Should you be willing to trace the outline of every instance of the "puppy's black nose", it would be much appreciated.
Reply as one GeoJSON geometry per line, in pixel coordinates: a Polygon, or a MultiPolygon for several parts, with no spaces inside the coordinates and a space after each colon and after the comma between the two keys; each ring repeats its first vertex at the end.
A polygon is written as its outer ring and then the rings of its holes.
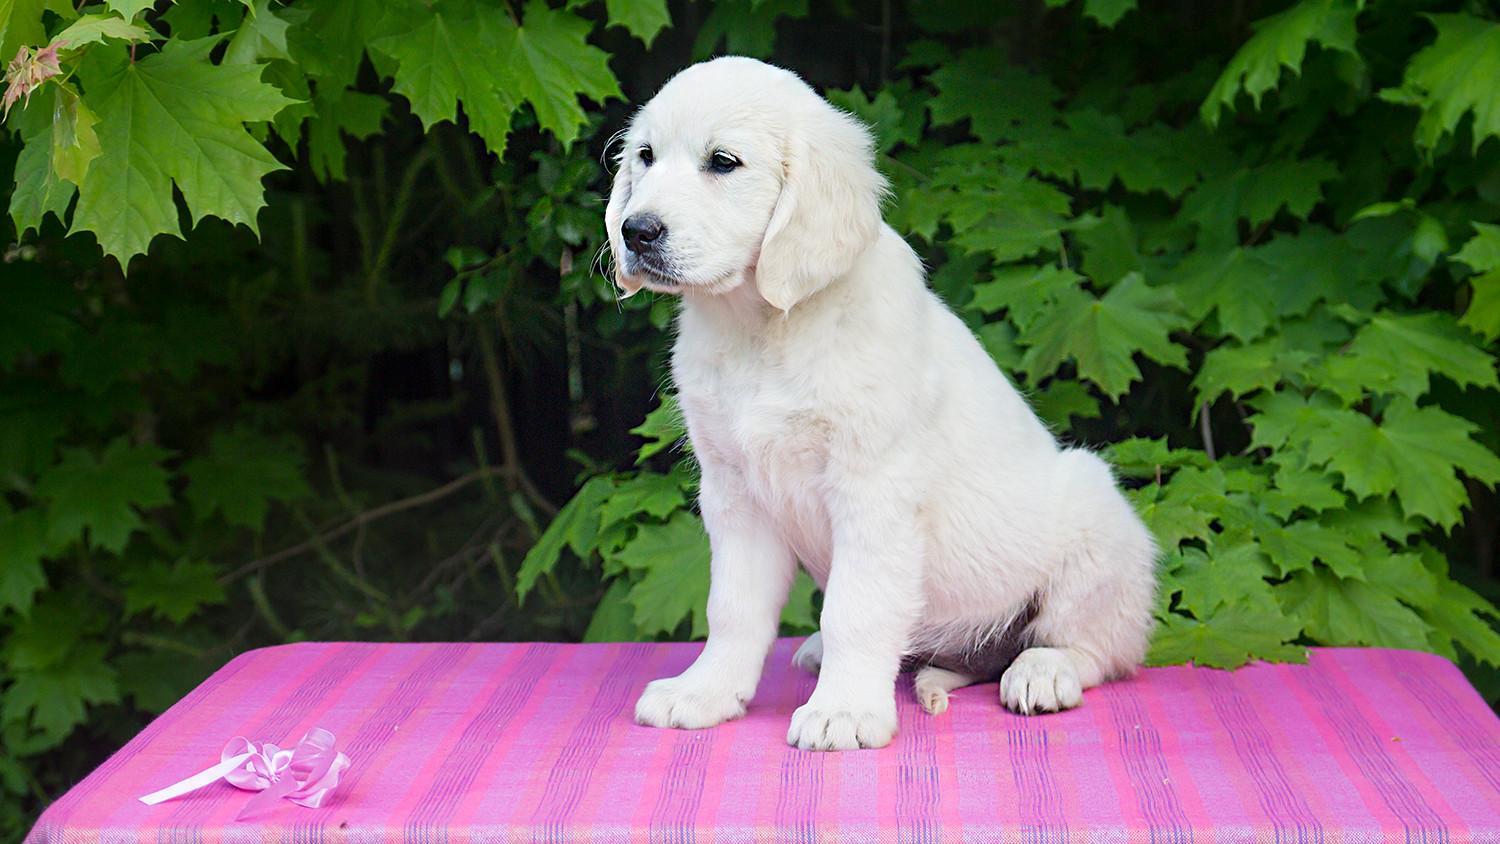
{"type": "Polygon", "coordinates": [[[633,253],[642,254],[654,251],[657,243],[666,233],[666,228],[659,218],[652,215],[643,214],[630,217],[622,224],[621,231],[622,237],[628,249],[633,253]]]}

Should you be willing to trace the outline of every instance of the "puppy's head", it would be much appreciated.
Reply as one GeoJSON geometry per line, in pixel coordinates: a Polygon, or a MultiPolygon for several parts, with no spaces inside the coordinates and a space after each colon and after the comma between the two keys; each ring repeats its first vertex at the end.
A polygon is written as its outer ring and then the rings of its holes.
{"type": "Polygon", "coordinates": [[[873,168],[870,135],[856,120],[829,105],[793,73],[747,58],[727,57],[693,66],[673,77],[635,116],[626,130],[605,219],[618,284],[628,296],[643,287],[662,292],[720,294],[749,281],[774,307],[787,310],[848,270],[878,234],[884,180],[873,168]]]}

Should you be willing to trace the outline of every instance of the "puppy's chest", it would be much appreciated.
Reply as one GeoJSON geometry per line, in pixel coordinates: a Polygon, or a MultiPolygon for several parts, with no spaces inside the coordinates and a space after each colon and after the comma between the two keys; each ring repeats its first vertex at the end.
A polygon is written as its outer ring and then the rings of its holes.
{"type": "Polygon", "coordinates": [[[825,498],[830,486],[830,471],[836,468],[834,417],[807,379],[757,367],[712,369],[699,361],[675,367],[679,396],[701,460],[715,461],[740,478],[746,490],[805,559],[823,556],[827,546],[827,511],[825,498]]]}

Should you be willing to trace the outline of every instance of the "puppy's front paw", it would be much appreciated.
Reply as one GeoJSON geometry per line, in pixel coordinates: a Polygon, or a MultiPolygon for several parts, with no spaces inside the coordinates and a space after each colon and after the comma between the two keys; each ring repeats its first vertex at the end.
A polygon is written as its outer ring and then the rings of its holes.
{"type": "Polygon", "coordinates": [[[719,692],[685,680],[681,676],[653,681],[647,685],[637,703],[635,711],[635,720],[640,725],[667,728],[698,729],[707,728],[743,716],[746,711],[745,701],[731,693],[719,692]]]}
{"type": "Polygon", "coordinates": [[[1082,687],[1077,671],[1067,656],[1057,649],[1037,647],[1023,651],[1000,678],[1000,701],[1012,711],[1026,715],[1070,709],[1082,704],[1082,687]]]}
{"type": "Polygon", "coordinates": [[[820,632],[814,632],[799,646],[792,658],[793,665],[809,673],[815,674],[819,673],[823,656],[823,650],[820,632]]]}
{"type": "Polygon", "coordinates": [[[884,747],[891,742],[897,730],[897,717],[893,699],[886,707],[871,709],[855,707],[824,707],[812,701],[798,708],[793,714],[787,739],[788,743],[805,750],[847,750],[884,747]]]}

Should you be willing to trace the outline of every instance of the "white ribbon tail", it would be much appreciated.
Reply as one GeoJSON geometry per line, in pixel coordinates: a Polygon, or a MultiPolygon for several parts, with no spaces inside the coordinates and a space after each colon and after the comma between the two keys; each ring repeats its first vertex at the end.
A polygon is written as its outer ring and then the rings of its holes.
{"type": "Polygon", "coordinates": [[[206,770],[165,788],[139,798],[142,803],[149,805],[155,805],[182,795],[215,782],[247,761],[255,753],[245,753],[230,758],[206,770]]]}

